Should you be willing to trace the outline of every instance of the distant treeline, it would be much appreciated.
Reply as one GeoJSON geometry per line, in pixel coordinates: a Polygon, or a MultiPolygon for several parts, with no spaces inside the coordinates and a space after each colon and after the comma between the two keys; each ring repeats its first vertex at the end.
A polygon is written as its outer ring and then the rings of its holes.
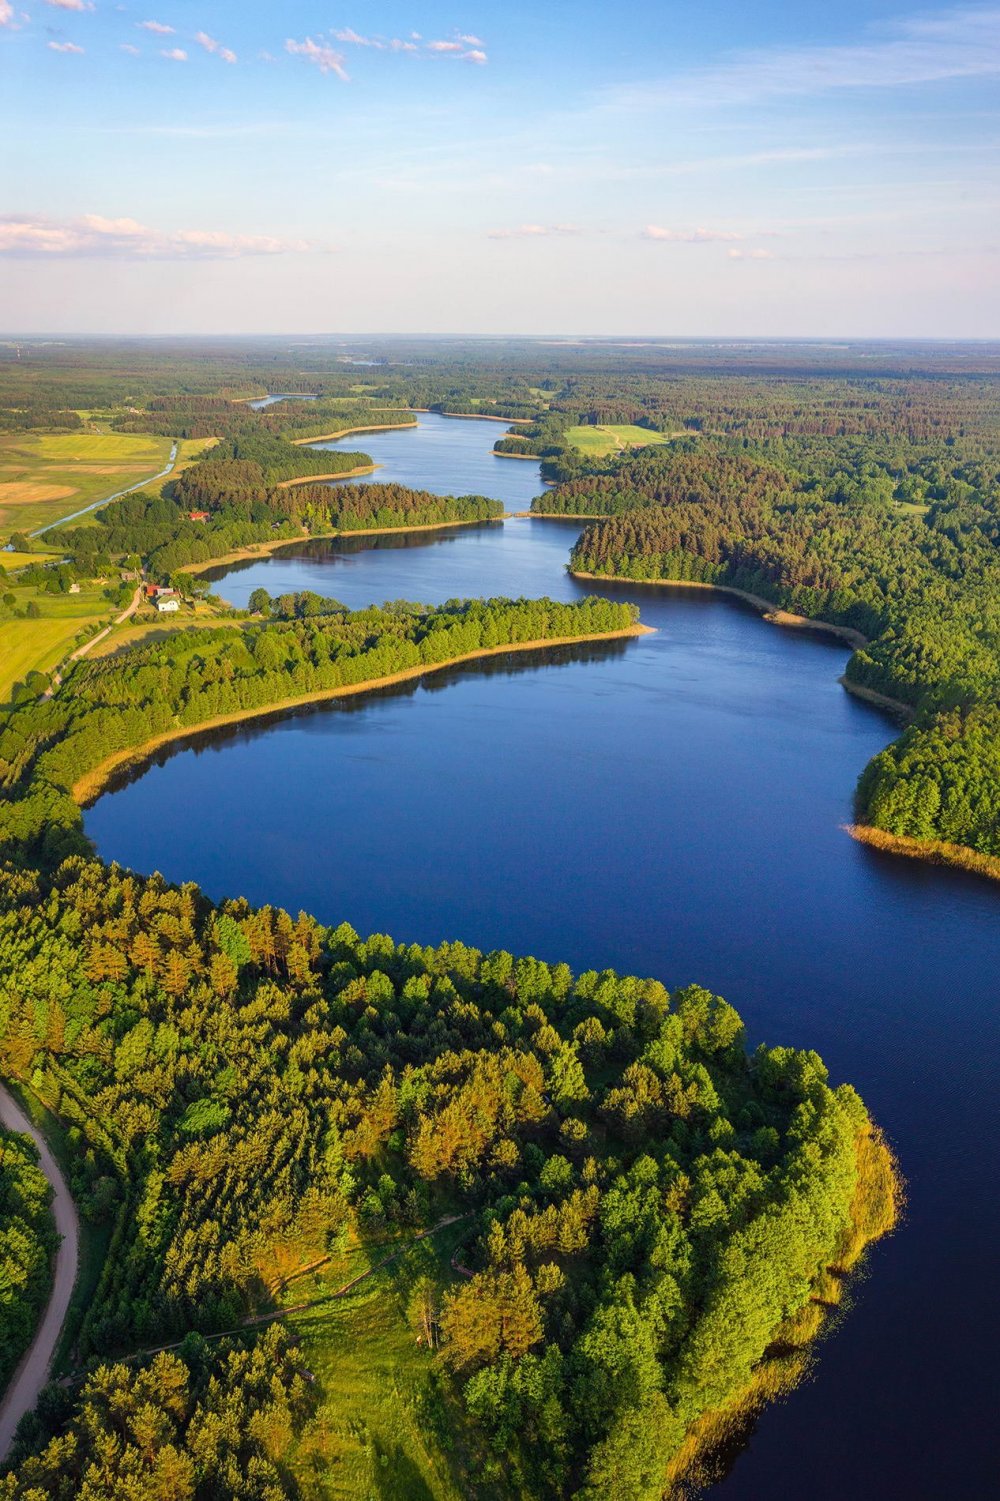
{"type": "Polygon", "coordinates": [[[217,461],[213,458],[186,471],[175,484],[172,499],[138,492],[96,513],[97,525],[62,529],[51,534],[53,542],[67,553],[79,573],[92,577],[112,570],[115,560],[126,558],[143,562],[150,577],[166,582],[179,573],[254,544],[297,539],[307,527],[312,534],[491,520],[503,515],[503,503],[476,496],[444,497],[394,484],[348,485],[305,484],[282,489],[266,483],[260,463],[241,460],[217,461]],[[190,520],[190,512],[207,511],[206,520],[190,520]]]}

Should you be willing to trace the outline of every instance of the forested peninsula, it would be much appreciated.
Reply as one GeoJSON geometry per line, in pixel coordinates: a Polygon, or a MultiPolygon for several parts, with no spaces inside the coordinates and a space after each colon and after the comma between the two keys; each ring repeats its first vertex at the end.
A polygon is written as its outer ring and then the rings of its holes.
{"type": "MultiPolygon", "coordinates": [[[[169,1474],[210,1476],[198,1495],[250,1497],[246,1468],[270,1480],[277,1432],[286,1461],[322,1452],[315,1397],[281,1335],[273,1331],[248,1350],[193,1341],[269,1307],[280,1279],[355,1237],[401,1236],[460,1217],[461,1275],[416,1289],[470,1430],[481,1482],[524,1497],[656,1498],[722,1429],[797,1376],[807,1344],[867,1240],[890,1227],[895,1209],[891,1162],[851,1088],[831,1089],[816,1054],[764,1046],[748,1056],[738,1014],[697,986],[669,995],[658,982],[449,945],[403,946],[239,901],[213,906],[193,887],[174,888],[75,856],[53,867],[0,872],[0,959],[20,983],[0,988],[5,1066],[74,1127],[73,1185],[84,1215],[113,1223],[112,1245],[78,1340],[79,1357],[100,1362],[85,1388],[55,1393],[29,1431],[0,1497],[56,1500],[91,1462],[108,1497],[116,1484],[162,1488],[169,1474]],[[180,1349],[124,1366],[114,1357],[185,1337],[180,1349]]],[[[303,1495],[285,1464],[269,1496],[303,1495]]]]}
{"type": "Polygon", "coordinates": [[[861,775],[857,797],[861,837],[869,827],[883,848],[900,835],[902,848],[1000,875],[1000,565],[997,560],[1000,510],[992,471],[971,464],[920,507],[895,504],[890,493],[865,494],[863,483],[850,491],[842,479],[806,478],[794,468],[738,454],[651,449],[559,486],[534,505],[549,513],[594,516],[572,551],[571,568],[582,575],[650,582],[675,580],[729,587],[772,603],[776,609],[857,632],[863,640],[846,665],[846,682],[912,709],[913,723],[861,775]]]}

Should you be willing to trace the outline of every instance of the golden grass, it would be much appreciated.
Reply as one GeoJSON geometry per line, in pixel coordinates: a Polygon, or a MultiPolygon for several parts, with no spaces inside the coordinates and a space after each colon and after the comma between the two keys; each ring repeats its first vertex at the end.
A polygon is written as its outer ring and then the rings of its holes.
{"type": "Polygon", "coordinates": [[[32,669],[47,672],[60,664],[73,646],[77,635],[89,624],[98,623],[106,614],[94,612],[85,616],[33,619],[13,619],[0,622],[0,703],[8,702],[14,683],[23,680],[32,669]]]}
{"type": "Polygon", "coordinates": [[[846,831],[857,841],[883,852],[926,861],[932,864],[951,866],[993,880],[1000,880],[1000,857],[985,854],[968,847],[937,840],[920,840],[896,834],[868,825],[854,824],[846,826],[846,831]]]}
{"type": "Polygon", "coordinates": [[[0,567],[10,574],[17,570],[34,565],[43,565],[58,558],[59,554],[51,552],[12,552],[0,551],[0,567]]]}

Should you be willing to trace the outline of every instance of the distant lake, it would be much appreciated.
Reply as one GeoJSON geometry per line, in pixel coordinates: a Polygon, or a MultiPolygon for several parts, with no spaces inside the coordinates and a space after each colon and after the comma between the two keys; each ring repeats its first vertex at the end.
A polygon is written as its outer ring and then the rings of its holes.
{"type": "MultiPolygon", "coordinates": [[[[1000,1215],[997,1175],[1000,889],[969,877],[874,853],[843,834],[856,776],[896,728],[837,684],[848,654],[836,641],[772,627],[735,601],[694,590],[576,584],[564,571],[575,523],[517,520],[464,529],[300,546],[222,572],[219,592],[239,604],[260,584],[273,593],[312,588],[354,607],[399,597],[429,602],[470,595],[547,595],[568,600],[595,590],[637,600],[655,636],[495,660],[268,722],[216,733],[174,750],[86,812],[86,828],[104,858],[202,884],[213,897],[241,894],[413,942],[458,938],[478,946],[661,977],[670,988],[696,980],[732,1000],[757,1040],[816,1048],[836,1081],[853,1082],[900,1155],[910,1199],[902,1230],[876,1249],[839,1327],[820,1345],[815,1378],[765,1414],[728,1478],[712,1491],[730,1501],[941,1501],[995,1493],[998,1320],[994,1290],[1000,1215]]],[[[419,430],[351,437],[387,467],[378,475],[445,493],[483,493],[521,510],[538,488],[537,466],[492,457],[499,424],[422,417],[419,430]]]]}

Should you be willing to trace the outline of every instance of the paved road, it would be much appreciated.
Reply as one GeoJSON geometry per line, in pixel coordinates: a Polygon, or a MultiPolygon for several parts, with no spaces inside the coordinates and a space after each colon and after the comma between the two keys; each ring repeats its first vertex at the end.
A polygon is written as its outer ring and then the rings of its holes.
{"type": "Polygon", "coordinates": [[[170,474],[176,462],[179,444],[175,441],[172,446],[167,466],[157,474],[111,495],[104,497],[77,511],[48,524],[29,534],[33,538],[40,537],[49,530],[62,526],[84,515],[126,495],[142,489],[146,486],[170,474]]]}
{"type": "Polygon", "coordinates": [[[75,1206],[59,1167],[40,1132],[29,1120],[12,1096],[0,1084],[0,1120],[7,1128],[29,1136],[39,1151],[39,1165],[53,1189],[53,1210],[56,1228],[62,1240],[56,1255],[52,1293],[34,1339],[15,1372],[0,1405],[0,1462],[5,1459],[21,1416],[35,1407],[40,1393],[47,1380],[69,1306],[77,1273],[79,1257],[79,1227],[75,1206]]]}

